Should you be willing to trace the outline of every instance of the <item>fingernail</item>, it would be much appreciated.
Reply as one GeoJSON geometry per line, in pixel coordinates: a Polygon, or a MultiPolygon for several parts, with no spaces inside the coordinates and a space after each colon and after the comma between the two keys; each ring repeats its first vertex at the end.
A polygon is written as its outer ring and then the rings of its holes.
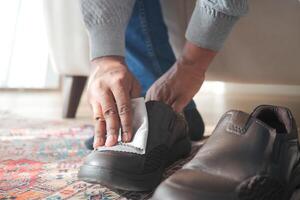
{"type": "Polygon", "coordinates": [[[94,149],[100,147],[98,146],[102,146],[106,143],[105,142],[103,138],[95,138],[94,141],[93,145],[94,149]]]}
{"type": "Polygon", "coordinates": [[[95,149],[99,146],[98,141],[96,138],[94,138],[93,147],[95,149]]]}
{"type": "Polygon", "coordinates": [[[99,138],[98,141],[98,146],[102,146],[106,143],[105,142],[103,138],[99,138]]]}
{"type": "Polygon", "coordinates": [[[129,133],[128,132],[124,132],[122,135],[122,138],[123,142],[130,142],[131,138],[129,133]]]}
{"type": "Polygon", "coordinates": [[[116,135],[108,135],[108,137],[106,139],[105,146],[112,146],[116,144],[117,143],[117,139],[116,135]]]}
{"type": "Polygon", "coordinates": [[[123,132],[122,135],[122,140],[123,142],[127,142],[128,140],[128,136],[127,132],[123,132]]]}

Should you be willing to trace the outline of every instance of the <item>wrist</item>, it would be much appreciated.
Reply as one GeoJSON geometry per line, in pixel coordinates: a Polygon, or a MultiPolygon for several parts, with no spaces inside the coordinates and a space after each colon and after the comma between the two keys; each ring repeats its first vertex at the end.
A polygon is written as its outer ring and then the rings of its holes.
{"type": "Polygon", "coordinates": [[[122,56],[102,56],[104,57],[99,57],[92,60],[91,63],[92,67],[92,71],[100,70],[103,71],[107,71],[107,70],[116,68],[120,68],[120,66],[124,66],[126,68],[125,58],[122,56]]]}
{"type": "Polygon", "coordinates": [[[187,41],[184,47],[183,52],[181,56],[178,60],[178,63],[182,66],[193,69],[193,71],[204,74],[208,68],[209,65],[217,54],[217,52],[207,49],[200,47],[196,45],[191,42],[187,41]]]}
{"type": "Polygon", "coordinates": [[[93,80],[100,75],[104,74],[112,70],[118,70],[123,68],[123,70],[126,69],[127,71],[127,67],[125,63],[125,58],[122,56],[102,56],[104,57],[99,57],[92,60],[91,63],[92,70],[89,76],[88,85],[89,86],[92,80],[93,80]]]}
{"type": "Polygon", "coordinates": [[[110,63],[117,64],[117,63],[121,64],[125,64],[125,58],[123,56],[111,55],[109,56],[98,57],[94,59],[91,61],[92,65],[92,66],[97,65],[101,65],[110,63]]]}

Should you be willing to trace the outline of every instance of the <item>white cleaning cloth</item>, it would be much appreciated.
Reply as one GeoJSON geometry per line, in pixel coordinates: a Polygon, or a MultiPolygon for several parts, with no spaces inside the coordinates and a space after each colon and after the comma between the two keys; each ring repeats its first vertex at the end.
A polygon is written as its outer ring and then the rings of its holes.
{"type": "Polygon", "coordinates": [[[123,143],[121,140],[121,130],[120,132],[117,145],[110,147],[102,146],[97,148],[98,151],[104,151],[108,150],[113,151],[118,151],[134,153],[139,154],[145,154],[146,150],[147,141],[148,135],[148,119],[147,112],[145,104],[145,101],[143,97],[139,97],[141,98],[136,98],[131,100],[132,109],[133,117],[133,130],[134,136],[131,142],[127,143],[123,143]]]}

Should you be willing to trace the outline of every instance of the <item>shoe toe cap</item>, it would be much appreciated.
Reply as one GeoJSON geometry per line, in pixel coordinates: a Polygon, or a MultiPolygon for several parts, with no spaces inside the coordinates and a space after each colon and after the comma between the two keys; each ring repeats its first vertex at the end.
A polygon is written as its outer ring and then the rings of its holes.
{"type": "Polygon", "coordinates": [[[236,182],[222,177],[202,172],[184,169],[177,172],[165,181],[158,187],[153,196],[153,200],[163,199],[166,200],[183,200],[181,199],[197,200],[201,199],[202,200],[229,200],[234,199],[234,191],[237,185],[236,182]]]}
{"type": "Polygon", "coordinates": [[[136,169],[142,169],[143,163],[143,159],[141,155],[133,154],[131,153],[121,152],[105,151],[101,152],[97,151],[93,151],[86,157],[83,165],[92,166],[101,168],[105,169],[122,171],[125,172],[125,171],[130,173],[132,170],[136,170],[133,172],[137,173],[136,169]]]}

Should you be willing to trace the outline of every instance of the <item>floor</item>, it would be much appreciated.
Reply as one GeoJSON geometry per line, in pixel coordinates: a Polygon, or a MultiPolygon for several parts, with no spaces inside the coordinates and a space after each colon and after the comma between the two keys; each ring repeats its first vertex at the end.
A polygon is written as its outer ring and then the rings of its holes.
{"type": "MultiPolygon", "coordinates": [[[[60,91],[45,91],[41,92],[27,91],[0,91],[0,199],[44,199],[48,200],[59,199],[95,199],[100,197],[106,199],[148,199],[152,193],[145,193],[127,192],[114,190],[98,185],[93,185],[77,180],[77,173],[83,159],[88,152],[84,147],[83,141],[84,141],[93,134],[93,127],[88,125],[93,123],[89,106],[87,102],[86,95],[84,94],[78,110],[77,118],[72,120],[61,120],[62,98],[60,91]]],[[[195,97],[196,104],[203,117],[206,124],[206,134],[211,133],[214,127],[223,113],[231,109],[237,109],[249,112],[258,105],[263,104],[272,104],[285,106],[291,109],[299,125],[300,123],[300,94],[287,92],[283,90],[271,90],[267,92],[262,92],[257,88],[251,91],[246,89],[241,86],[236,90],[227,90],[221,85],[216,84],[216,88],[204,88],[195,97]]],[[[194,146],[192,154],[186,159],[181,160],[176,163],[167,170],[164,177],[166,177],[173,173],[196,153],[200,146],[194,146]]]]}
{"type": "MultiPolygon", "coordinates": [[[[63,200],[94,199],[117,200],[124,200],[128,199],[135,200],[149,199],[152,195],[152,191],[143,192],[125,191],[115,189],[97,184],[92,184],[81,181],[77,178],[78,171],[83,162],[85,157],[90,151],[85,148],[84,141],[93,135],[93,130],[89,114],[89,108],[84,97],[76,120],[60,120],[61,100],[59,92],[42,92],[37,93],[29,92],[6,92],[1,94],[0,123],[0,199],[41,199],[50,200],[59,199],[63,200]]],[[[199,143],[193,144],[192,151],[188,157],[178,160],[174,164],[167,168],[162,177],[166,178],[179,169],[195,155],[204,141],[200,141],[199,143]]]]}
{"type": "MultiPolygon", "coordinates": [[[[300,123],[300,91],[298,94],[292,93],[290,94],[285,91],[276,91],[276,93],[268,91],[266,94],[257,89],[257,93],[252,91],[248,93],[244,91],[243,92],[239,92],[231,90],[228,92],[216,92],[216,90],[211,91],[206,87],[200,92],[194,98],[198,108],[204,119],[208,133],[214,127],[224,112],[231,109],[236,109],[251,112],[257,105],[264,104],[269,104],[285,106],[291,109],[299,125],[300,123]]],[[[31,92],[17,91],[0,91],[0,111],[8,111],[29,119],[57,119],[61,118],[62,102],[62,94],[58,91],[31,92]]],[[[83,121],[87,123],[92,123],[90,107],[87,102],[86,95],[84,94],[81,100],[76,120],[83,121]]]]}
{"type": "MultiPolygon", "coordinates": [[[[83,200],[87,199],[94,200],[100,199],[107,200],[148,200],[152,195],[152,191],[139,192],[118,190],[111,187],[106,187],[99,184],[92,184],[81,181],[77,177],[78,171],[86,156],[91,151],[85,148],[84,141],[93,135],[93,127],[89,125],[80,123],[79,120],[71,120],[67,121],[63,120],[24,119],[8,112],[0,112],[0,121],[7,126],[0,126],[0,200],[16,199],[19,200],[36,200],[40,199],[49,200],[83,200]]],[[[177,161],[167,168],[163,175],[163,180],[179,169],[192,158],[204,142],[203,140],[198,143],[193,144],[192,150],[188,157],[183,158],[177,161]]]]}

